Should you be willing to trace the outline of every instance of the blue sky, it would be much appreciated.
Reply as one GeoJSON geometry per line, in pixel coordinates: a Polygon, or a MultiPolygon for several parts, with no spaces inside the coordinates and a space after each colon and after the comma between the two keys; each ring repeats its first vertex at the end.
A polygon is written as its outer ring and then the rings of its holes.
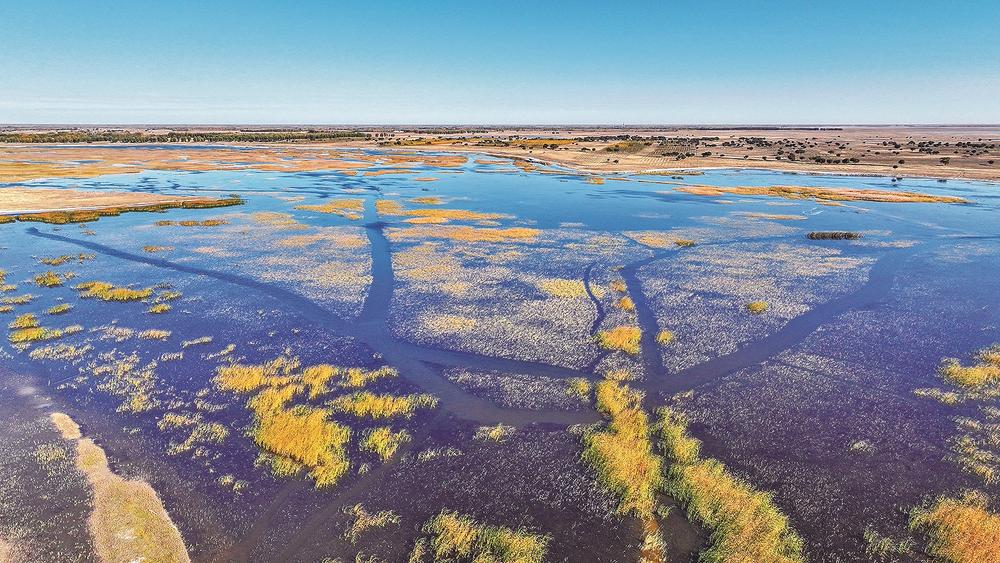
{"type": "Polygon", "coordinates": [[[709,123],[1000,123],[1000,1],[685,2],[496,2],[170,1],[0,0],[0,123],[493,123],[709,123]]]}

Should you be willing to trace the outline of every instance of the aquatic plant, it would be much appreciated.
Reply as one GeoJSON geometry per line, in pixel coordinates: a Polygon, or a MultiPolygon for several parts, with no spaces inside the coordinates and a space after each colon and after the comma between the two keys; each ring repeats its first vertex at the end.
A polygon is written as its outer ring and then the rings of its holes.
{"type": "Polygon", "coordinates": [[[662,329],[657,333],[656,338],[656,342],[659,344],[664,345],[668,344],[674,340],[674,335],[670,330],[662,329]]]}
{"type": "Polygon", "coordinates": [[[0,305],[0,313],[7,313],[13,311],[13,306],[11,305],[3,304],[5,305],[0,305]]]}
{"type": "Polygon", "coordinates": [[[401,230],[399,234],[406,238],[428,238],[447,239],[468,242],[511,242],[518,241],[529,242],[534,240],[542,232],[538,229],[522,227],[500,228],[489,228],[466,226],[449,226],[437,227],[419,226],[401,230]]]}
{"type": "Polygon", "coordinates": [[[185,349],[192,346],[208,344],[213,341],[213,336],[204,336],[193,339],[182,341],[181,345],[182,349],[185,349]]]}
{"type": "Polygon", "coordinates": [[[632,299],[627,296],[623,296],[616,301],[615,304],[616,307],[622,310],[632,312],[630,311],[635,311],[635,305],[632,299]]]}
{"type": "Polygon", "coordinates": [[[545,558],[549,537],[531,533],[522,528],[514,529],[498,526],[481,524],[470,517],[449,511],[443,510],[424,525],[421,531],[428,536],[429,541],[423,544],[419,539],[409,557],[410,562],[424,561],[425,554],[428,550],[434,561],[449,561],[475,563],[541,563],[545,558]]]}
{"type": "Polygon", "coordinates": [[[958,360],[950,358],[943,360],[938,373],[949,382],[962,387],[975,389],[1000,381],[1000,344],[995,344],[990,347],[979,351],[976,358],[978,363],[970,366],[962,366],[958,360]]]}
{"type": "Polygon", "coordinates": [[[409,199],[411,202],[419,204],[428,205],[439,205],[444,203],[444,201],[441,197],[435,196],[420,196],[409,199]]]}
{"type": "Polygon", "coordinates": [[[18,296],[6,297],[0,298],[0,303],[7,305],[21,305],[30,303],[34,298],[35,296],[31,294],[23,294],[18,296]]]}
{"type": "Polygon", "coordinates": [[[621,293],[625,293],[627,290],[627,286],[623,280],[616,279],[612,281],[610,285],[613,291],[621,293]]]}
{"type": "Polygon", "coordinates": [[[688,435],[685,417],[664,406],[659,411],[658,431],[665,456],[670,463],[665,484],[667,492],[685,506],[689,517],[710,531],[710,545],[699,557],[706,561],[765,561],[791,563],[803,561],[802,540],[789,525],[787,517],[776,507],[770,494],[757,491],[748,483],[730,474],[722,463],[714,459],[704,459],[699,456],[700,441],[688,435]]]}
{"type": "Polygon", "coordinates": [[[150,245],[146,245],[142,248],[144,252],[151,253],[159,253],[173,251],[175,247],[171,246],[150,245]]]}
{"type": "Polygon", "coordinates": [[[51,329],[39,327],[32,327],[15,330],[10,333],[8,337],[9,341],[13,344],[22,344],[39,341],[54,339],[63,336],[64,332],[59,329],[51,329]]]}
{"type": "Polygon", "coordinates": [[[563,298],[580,298],[588,296],[584,282],[580,280],[555,278],[541,279],[536,282],[537,287],[542,291],[554,297],[563,298]]]}
{"type": "Polygon", "coordinates": [[[813,240],[857,240],[862,238],[862,234],[858,232],[844,231],[815,231],[807,233],[806,238],[813,240]]]}
{"type": "Polygon", "coordinates": [[[57,315],[65,313],[72,309],[72,305],[67,303],[61,303],[51,307],[46,310],[47,314],[52,315],[57,315]]]}
{"type": "Polygon", "coordinates": [[[748,312],[755,314],[760,314],[766,311],[770,307],[767,301],[758,300],[747,303],[746,308],[748,312]]]}
{"type": "Polygon", "coordinates": [[[32,313],[25,313],[18,316],[8,324],[8,328],[13,329],[35,328],[39,326],[38,318],[32,313]]]}
{"type": "Polygon", "coordinates": [[[171,220],[162,220],[154,222],[156,226],[171,226],[194,227],[211,227],[224,225],[228,224],[228,221],[224,219],[208,219],[204,220],[183,220],[179,221],[171,220]]]}
{"type": "Polygon", "coordinates": [[[97,255],[80,253],[76,255],[62,255],[54,257],[44,257],[39,259],[39,262],[46,265],[55,266],[59,266],[71,261],[76,261],[81,264],[86,261],[94,260],[97,255]]]}
{"type": "Polygon", "coordinates": [[[375,419],[388,418],[398,416],[408,418],[412,416],[418,408],[435,408],[438,401],[433,395],[425,394],[415,394],[404,396],[400,396],[388,394],[376,394],[365,391],[335,398],[326,404],[334,411],[346,413],[359,417],[367,417],[375,419]]]}
{"type": "Polygon", "coordinates": [[[37,275],[33,278],[34,283],[40,287],[55,287],[63,285],[63,277],[57,273],[52,271],[48,271],[37,275]]]}
{"type": "Polygon", "coordinates": [[[605,349],[623,351],[630,354],[638,354],[640,349],[641,331],[638,327],[624,325],[608,330],[601,330],[595,335],[598,345],[605,349]]]}
{"type": "Polygon", "coordinates": [[[146,312],[153,314],[161,314],[170,311],[172,307],[168,304],[164,303],[155,303],[148,308],[146,312]]]}
{"type": "Polygon", "coordinates": [[[596,408],[608,421],[605,428],[584,433],[584,446],[582,460],[594,470],[600,483],[619,499],[618,512],[648,518],[655,508],[655,494],[661,484],[661,459],[653,452],[648,418],[641,405],[643,396],[641,392],[633,390],[615,381],[605,380],[595,385],[596,408]]]}
{"type": "Polygon", "coordinates": [[[158,329],[149,329],[141,331],[137,334],[140,339],[151,340],[165,340],[172,334],[171,331],[158,329]]]}
{"type": "Polygon", "coordinates": [[[956,563],[1000,562],[1000,551],[996,550],[1000,542],[1000,516],[987,510],[988,496],[976,491],[967,491],[958,498],[939,497],[927,506],[919,507],[912,511],[910,521],[910,529],[924,531],[930,540],[927,549],[930,555],[945,561],[956,563]]]}
{"type": "Polygon", "coordinates": [[[119,287],[107,282],[93,281],[78,284],[74,287],[81,292],[80,296],[83,298],[97,298],[104,301],[130,301],[141,300],[149,297],[153,292],[153,288],[146,288],[137,290],[124,287],[119,287]]]}
{"type": "Polygon", "coordinates": [[[359,503],[346,509],[345,513],[354,517],[354,520],[349,529],[345,532],[344,537],[352,543],[355,543],[361,534],[368,530],[378,528],[383,528],[389,525],[397,525],[401,522],[399,516],[391,510],[381,511],[370,513],[359,503]]]}
{"type": "Polygon", "coordinates": [[[317,488],[332,486],[347,472],[349,465],[345,450],[351,434],[350,428],[328,419],[328,410],[302,407],[297,409],[267,411],[259,410],[252,434],[256,444],[268,452],[297,464],[307,467],[310,475],[314,480],[317,488]]]}
{"type": "Polygon", "coordinates": [[[80,358],[92,349],[92,346],[88,344],[81,346],[77,346],[59,343],[41,346],[30,351],[29,357],[34,360],[39,360],[72,361],[80,358]]]}
{"type": "Polygon", "coordinates": [[[359,445],[361,449],[376,453],[384,462],[392,457],[401,445],[411,440],[410,434],[405,430],[401,430],[397,432],[393,432],[391,428],[383,426],[366,431],[359,445]]]}

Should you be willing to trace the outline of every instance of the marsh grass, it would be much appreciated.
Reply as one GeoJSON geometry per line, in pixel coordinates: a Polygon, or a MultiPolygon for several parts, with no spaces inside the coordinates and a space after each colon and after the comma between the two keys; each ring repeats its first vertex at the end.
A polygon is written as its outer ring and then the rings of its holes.
{"type": "Polygon", "coordinates": [[[595,384],[596,409],[608,420],[605,428],[585,433],[582,458],[597,474],[598,481],[620,500],[616,511],[622,514],[633,514],[642,518],[650,518],[656,506],[655,494],[661,485],[661,459],[653,452],[648,418],[641,405],[643,394],[615,381],[606,380],[595,384]]]}
{"type": "Polygon", "coordinates": [[[351,542],[352,544],[356,543],[361,534],[372,529],[384,528],[390,525],[397,525],[401,522],[399,516],[391,510],[381,511],[370,513],[359,503],[348,508],[343,512],[354,517],[352,524],[344,534],[344,538],[351,542]]]}
{"type": "Polygon", "coordinates": [[[666,480],[666,491],[684,505],[689,517],[710,531],[710,546],[699,556],[702,561],[749,561],[796,562],[803,561],[802,540],[790,526],[787,518],[775,505],[770,494],[757,491],[748,483],[730,474],[719,460],[700,458],[700,442],[687,434],[686,419],[681,415],[664,406],[659,412],[658,431],[666,459],[670,462],[666,480]]]}
{"type": "Polygon", "coordinates": [[[92,346],[88,344],[81,346],[58,343],[39,347],[34,349],[29,353],[29,357],[34,360],[39,360],[43,359],[61,361],[73,361],[82,357],[92,349],[92,346]]]}
{"type": "Polygon", "coordinates": [[[632,299],[627,296],[623,296],[616,301],[615,305],[618,309],[629,312],[635,311],[635,305],[632,299]]]}
{"type": "Polygon", "coordinates": [[[501,442],[505,440],[515,432],[515,427],[499,423],[492,426],[480,426],[474,435],[474,439],[482,441],[486,441],[501,442]]]}
{"type": "Polygon", "coordinates": [[[403,396],[387,394],[375,394],[367,391],[363,391],[348,395],[337,397],[326,404],[334,411],[350,414],[357,417],[377,419],[390,418],[398,416],[409,418],[413,416],[418,408],[435,408],[438,401],[433,395],[425,394],[414,394],[403,396]]]}
{"type": "Polygon", "coordinates": [[[52,257],[45,257],[38,259],[41,264],[52,266],[60,266],[68,262],[74,261],[81,264],[87,261],[94,260],[97,255],[80,253],[76,255],[63,255],[52,257]]]}
{"type": "Polygon", "coordinates": [[[612,329],[599,331],[595,336],[596,341],[600,347],[609,350],[622,351],[634,355],[639,353],[640,349],[641,331],[638,327],[632,326],[619,326],[612,329]]]}
{"type": "Polygon", "coordinates": [[[174,250],[173,246],[144,245],[142,249],[147,253],[158,253],[169,252],[174,250]]]}
{"type": "Polygon", "coordinates": [[[930,555],[945,561],[957,563],[995,563],[1000,561],[1000,517],[987,509],[988,497],[978,491],[967,491],[958,498],[939,497],[927,506],[919,507],[911,512],[910,529],[922,531],[927,534],[929,541],[927,549],[930,555]]]}
{"type": "Polygon", "coordinates": [[[417,541],[409,557],[410,562],[424,562],[428,554],[433,561],[451,561],[459,563],[540,563],[544,560],[549,540],[547,536],[530,533],[524,529],[513,529],[499,526],[482,524],[467,516],[445,510],[428,520],[421,530],[427,537],[426,543],[423,537],[417,541]]]}
{"type": "Polygon", "coordinates": [[[675,337],[673,333],[669,330],[663,329],[658,332],[656,336],[656,341],[658,344],[665,345],[671,343],[675,337]]]}
{"type": "Polygon", "coordinates": [[[756,300],[746,304],[746,310],[753,314],[761,314],[768,310],[769,306],[768,302],[761,300],[756,300]]]}
{"type": "Polygon", "coordinates": [[[172,333],[171,331],[158,329],[148,329],[142,331],[138,333],[138,338],[146,340],[166,340],[172,333]]]}
{"type": "Polygon", "coordinates": [[[949,382],[964,388],[977,389],[1000,381],[1000,344],[995,344],[990,347],[979,351],[976,356],[977,363],[969,366],[964,366],[956,359],[944,359],[939,369],[940,375],[949,382]]]}
{"type": "Polygon", "coordinates": [[[211,227],[227,225],[228,221],[224,219],[207,219],[205,220],[180,220],[182,221],[166,220],[156,221],[155,226],[170,226],[193,227],[211,227]]]}
{"type": "Polygon", "coordinates": [[[538,280],[535,285],[545,293],[553,297],[562,298],[584,298],[588,296],[584,282],[580,280],[555,278],[538,280]]]}
{"type": "Polygon", "coordinates": [[[393,432],[391,428],[383,426],[366,431],[359,445],[361,449],[376,453],[382,461],[387,461],[393,456],[400,446],[411,440],[411,435],[405,430],[393,432]]]}
{"type": "Polygon", "coordinates": [[[21,305],[30,303],[34,298],[35,296],[31,294],[24,294],[20,295],[0,298],[0,304],[9,305],[21,305]]]}
{"type": "Polygon", "coordinates": [[[164,303],[155,303],[148,308],[146,312],[153,314],[161,314],[170,311],[172,307],[168,304],[164,303]]]}
{"type": "Polygon", "coordinates": [[[61,303],[51,307],[46,310],[47,314],[52,315],[58,315],[66,313],[72,309],[72,305],[67,303],[61,303]]]}
{"type": "Polygon", "coordinates": [[[35,314],[31,313],[25,313],[18,316],[8,324],[8,328],[13,329],[18,329],[35,328],[39,326],[38,320],[35,314]]]}
{"type": "Polygon", "coordinates": [[[63,285],[64,281],[64,277],[57,273],[52,271],[48,271],[34,276],[33,280],[36,285],[40,287],[55,287],[63,285]]]}
{"type": "Polygon", "coordinates": [[[149,297],[153,294],[153,289],[149,287],[137,290],[124,287],[118,287],[108,282],[94,281],[80,283],[76,285],[74,289],[80,290],[80,298],[96,298],[105,301],[115,301],[120,302],[141,300],[149,297]]]}
{"type": "Polygon", "coordinates": [[[346,198],[344,199],[334,199],[321,204],[309,205],[301,205],[295,206],[295,209],[314,211],[327,214],[334,214],[352,220],[358,220],[362,217],[364,200],[359,198],[346,198]]]}

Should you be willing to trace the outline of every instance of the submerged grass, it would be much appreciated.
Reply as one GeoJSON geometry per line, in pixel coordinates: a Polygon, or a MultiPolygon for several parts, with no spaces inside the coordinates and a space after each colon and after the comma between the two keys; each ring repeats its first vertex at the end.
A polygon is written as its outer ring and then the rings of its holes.
{"type": "Polygon", "coordinates": [[[719,460],[700,458],[700,442],[687,434],[685,418],[667,407],[660,410],[659,433],[666,458],[671,462],[666,481],[666,490],[686,507],[688,516],[710,530],[710,547],[699,556],[702,561],[746,561],[795,562],[804,561],[802,540],[790,526],[787,518],[775,505],[770,494],[755,490],[750,484],[730,474],[719,460]]]}
{"type": "Polygon", "coordinates": [[[111,283],[99,281],[91,281],[78,284],[74,287],[81,292],[80,296],[83,298],[96,298],[105,301],[132,301],[145,299],[151,296],[153,292],[153,288],[135,289],[115,286],[111,283]]]}
{"type": "Polygon", "coordinates": [[[401,522],[399,516],[391,510],[381,511],[370,513],[361,504],[357,504],[345,510],[346,513],[354,517],[354,521],[348,530],[344,534],[345,539],[349,540],[352,544],[356,542],[361,534],[368,530],[378,528],[383,528],[389,525],[397,525],[401,522]]]}

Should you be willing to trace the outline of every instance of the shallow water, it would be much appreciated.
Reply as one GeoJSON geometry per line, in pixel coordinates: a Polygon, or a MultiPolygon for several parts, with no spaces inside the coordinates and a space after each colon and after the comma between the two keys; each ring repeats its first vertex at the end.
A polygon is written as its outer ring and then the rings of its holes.
{"type": "MultiPolygon", "coordinates": [[[[353,176],[335,172],[165,171],[31,182],[21,185],[201,195],[239,193],[247,204],[234,208],[125,214],[85,225],[0,224],[0,267],[17,289],[4,296],[33,293],[36,299],[2,318],[35,311],[44,326],[82,325],[85,330],[57,341],[92,348],[74,361],[35,360],[23,351],[2,340],[3,370],[13,382],[31,381],[99,441],[122,473],[147,478],[162,497],[195,559],[315,560],[363,553],[402,560],[426,518],[446,507],[491,522],[551,534],[551,560],[634,560],[640,537],[637,522],[609,514],[615,503],[579,462],[579,438],[565,427],[600,420],[589,405],[567,408],[560,385],[570,376],[597,379],[611,367],[630,370],[650,409],[668,403],[688,412],[707,452],[762,490],[772,491],[816,561],[859,557],[868,527],[896,537],[907,533],[899,508],[968,486],[999,492],[947,459],[957,415],[980,416],[968,406],[956,410],[912,394],[914,389],[939,385],[935,370],[942,356],[969,359],[975,351],[1000,339],[1000,188],[991,183],[715,170],[677,180],[664,176],[629,176],[592,185],[586,177],[553,168],[526,173],[508,164],[477,164],[474,157],[457,169],[407,164],[414,174],[353,176]],[[252,420],[243,398],[212,385],[216,367],[232,360],[259,364],[287,351],[310,364],[397,368],[401,377],[372,388],[392,393],[431,392],[441,400],[437,408],[391,424],[414,435],[387,464],[351,446],[352,472],[337,486],[317,492],[305,477],[277,478],[253,463],[258,450],[245,434],[252,420]],[[415,209],[409,198],[432,195],[444,199],[443,207],[504,214],[498,226],[540,228],[536,240],[474,243],[436,238],[434,231],[410,237],[404,217],[379,215],[374,201],[389,198],[415,209]],[[842,206],[758,196],[705,197],[678,192],[668,182],[724,186],[793,185],[904,190],[968,198],[968,204],[846,202],[842,206]],[[94,364],[110,352],[155,362],[157,407],[139,413],[121,412],[122,396],[98,384],[94,364]],[[80,298],[73,285],[89,279],[145,287],[161,284],[183,293],[167,314],[147,314],[148,303],[112,303],[80,298]],[[232,430],[225,442],[169,456],[179,437],[156,426],[165,411],[198,411],[232,430]],[[393,509],[403,518],[399,528],[372,531],[354,545],[341,537],[349,519],[340,509],[358,502],[373,510],[393,509]],[[597,330],[634,323],[644,330],[640,355],[601,351],[590,338],[597,330]],[[361,220],[294,208],[338,197],[364,199],[361,220]],[[443,374],[455,368],[523,378],[485,381],[491,392],[463,387],[443,374]],[[587,294],[570,298],[548,297],[535,282],[551,278],[586,281],[587,294]],[[622,234],[651,230],[696,242],[692,247],[649,248],[622,234]],[[517,428],[500,444],[473,439],[477,426],[499,423],[517,428]],[[46,270],[77,273],[60,288],[35,287],[29,279],[46,270]],[[633,314],[614,307],[610,281],[621,277],[637,309],[633,314]],[[860,241],[811,241],[804,234],[816,230],[862,231],[860,241]],[[158,227],[154,221],[217,218],[229,221],[220,227],[158,227]],[[122,335],[121,328],[171,330],[163,342],[122,335]],[[432,320],[441,315],[471,319],[472,329],[443,330],[432,320]],[[437,243],[425,269],[413,268],[414,250],[427,240],[437,243]],[[49,268],[37,258],[82,253],[96,257],[49,268]],[[238,493],[217,483],[218,477],[231,474],[248,485],[238,493]],[[744,304],[759,298],[770,302],[768,313],[750,316],[744,304]],[[422,460],[418,453],[451,447],[460,454],[422,460]],[[45,309],[61,301],[74,305],[66,315],[45,315],[45,309]],[[268,224],[260,212],[287,214],[292,224],[268,224]],[[874,444],[873,452],[857,455],[848,446],[859,439],[874,444]],[[536,408],[502,406],[504,394],[522,399],[536,408]],[[297,247],[296,235],[323,235],[331,238],[297,247]],[[744,213],[797,215],[799,220],[752,218],[744,213]],[[660,328],[675,332],[670,346],[654,342],[660,328]],[[213,341],[181,348],[181,342],[207,336],[213,341]],[[198,399],[220,406],[216,411],[195,407],[198,399]],[[163,361],[160,355],[182,351],[183,359],[163,361]],[[147,245],[173,248],[149,253],[147,245]]],[[[705,537],[676,513],[666,531],[672,559],[688,559],[705,537]]],[[[341,417],[358,435],[373,422],[341,417]]]]}

